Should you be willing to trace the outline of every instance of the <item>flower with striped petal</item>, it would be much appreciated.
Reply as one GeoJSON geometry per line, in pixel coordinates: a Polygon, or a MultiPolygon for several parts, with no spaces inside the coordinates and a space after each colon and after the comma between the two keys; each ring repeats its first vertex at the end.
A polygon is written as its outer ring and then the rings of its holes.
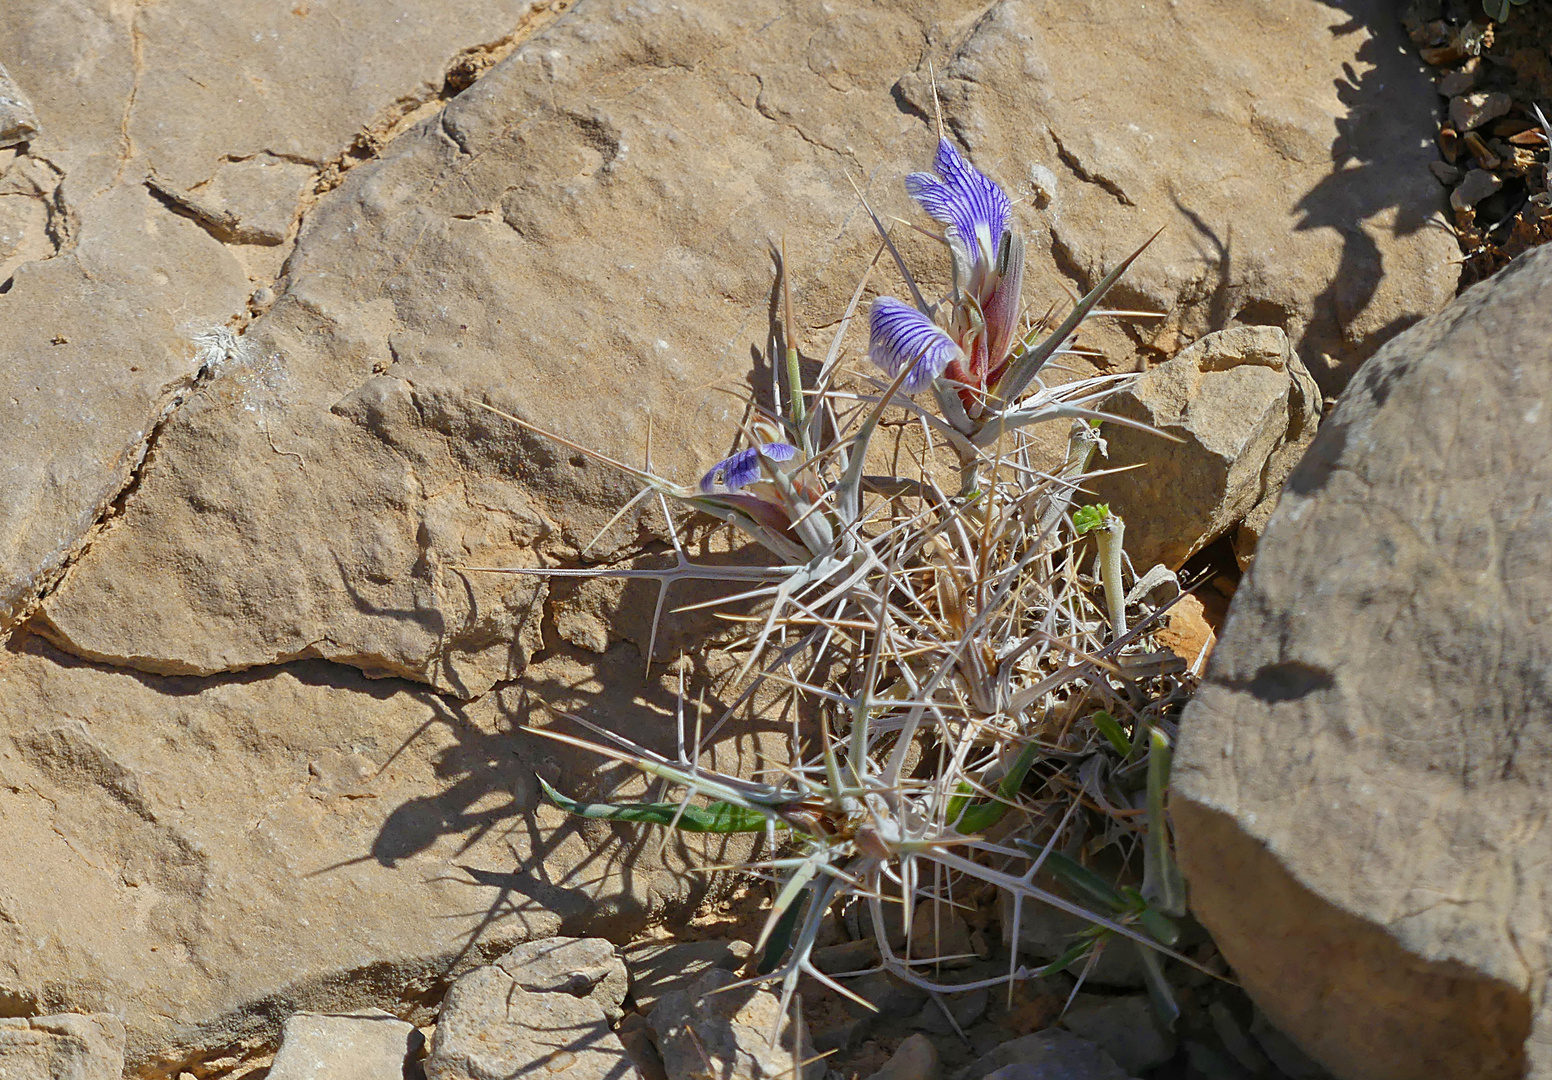
{"type": "Polygon", "coordinates": [[[962,350],[946,332],[915,308],[892,297],[882,296],[873,301],[870,311],[870,359],[893,377],[908,366],[910,371],[902,385],[905,392],[912,393],[922,390],[947,371],[952,379],[962,376],[962,350]]]}

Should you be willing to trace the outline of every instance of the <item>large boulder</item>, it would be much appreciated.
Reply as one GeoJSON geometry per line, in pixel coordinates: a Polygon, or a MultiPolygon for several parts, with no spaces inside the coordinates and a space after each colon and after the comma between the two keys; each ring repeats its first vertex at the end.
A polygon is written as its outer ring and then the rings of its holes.
{"type": "MultiPolygon", "coordinates": [[[[1391,332],[1443,304],[1454,286],[1452,238],[1422,225],[1440,199],[1427,170],[1430,91],[1382,0],[1347,6],[1236,0],[1207,15],[1139,0],[1010,0],[907,5],[582,0],[439,112],[409,129],[307,209],[272,305],[161,429],[138,482],[44,609],[43,629],[70,653],[162,674],[213,674],[315,655],[417,680],[467,699],[523,672],[549,619],[557,636],[591,649],[647,637],[629,618],[566,620],[530,582],[465,571],[464,566],[572,562],[633,489],[616,471],[514,427],[478,407],[485,400],[589,446],[639,462],[654,424],[657,468],[685,481],[729,451],[738,405],[716,387],[763,379],[748,353],[764,343],[772,277],[768,245],[786,235],[808,350],[824,342],[877,243],[851,185],[860,176],[882,215],[914,216],[900,179],[929,162],[934,138],[929,70],[938,70],[945,122],[981,166],[1008,186],[1030,243],[1030,303],[1037,310],[1088,284],[1162,224],[1170,224],[1117,296],[1169,314],[1157,349],[1233,323],[1278,325],[1320,377],[1336,382],[1391,332]]],[[[213,137],[170,139],[138,97],[128,140],[154,172],[156,199],[203,225],[213,252],[285,251],[234,238],[276,234],[240,186],[279,192],[288,182],[279,166],[213,164],[213,137]]],[[[318,160],[324,137],[282,154],[279,130],[311,113],[256,114],[264,140],[233,124],[229,154],[318,160]]],[[[623,558],[662,538],[663,525],[651,504],[593,545],[591,558],[623,558]]],[[[943,288],[947,262],[932,240],[901,230],[906,258],[943,288]]],[[[250,62],[288,86],[297,58],[265,46],[250,62]]],[[[171,43],[146,46],[146,63],[169,57],[145,90],[176,85],[171,43]]],[[[188,0],[201,35],[235,41],[204,5],[188,0]]],[[[52,76],[30,86],[43,118],[65,92],[52,76]]],[[[180,17],[177,2],[145,10],[146,35],[180,17]]],[[[640,591],[585,602],[607,613],[639,604],[640,591]]],[[[190,89],[190,109],[205,116],[213,95],[190,89]]],[[[190,350],[162,340],[183,374],[190,350]]],[[[98,497],[63,501],[91,518],[98,497]]],[[[1137,343],[1112,335],[1122,363],[1137,343]]],[[[42,63],[12,65],[21,80],[42,63]]]]}
{"type": "Polygon", "coordinates": [[[1172,807],[1193,908],[1271,1020],[1341,1077],[1357,1080],[1552,1077],[1552,849],[1545,834],[1552,803],[1552,313],[1552,249],[1531,253],[1386,346],[1355,378],[1287,486],[1208,668],[1205,683],[1183,718],[1172,807]]]}

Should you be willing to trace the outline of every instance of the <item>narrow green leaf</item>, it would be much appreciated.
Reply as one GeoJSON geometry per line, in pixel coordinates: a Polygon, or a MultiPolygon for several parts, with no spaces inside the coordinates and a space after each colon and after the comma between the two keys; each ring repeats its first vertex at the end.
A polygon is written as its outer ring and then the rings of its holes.
{"type": "Polygon", "coordinates": [[[1171,853],[1165,806],[1172,752],[1168,738],[1160,729],[1151,730],[1147,783],[1148,826],[1144,839],[1144,876],[1142,893],[1154,907],[1169,915],[1181,916],[1186,911],[1186,893],[1182,876],[1171,853]]]}
{"type": "Polygon", "coordinates": [[[1089,955],[1096,945],[1097,938],[1091,937],[1081,937],[1065,951],[1036,973],[1038,977],[1048,977],[1058,974],[1089,955]]]}
{"type": "Polygon", "coordinates": [[[1109,713],[1101,710],[1092,715],[1091,721],[1095,727],[1110,743],[1115,750],[1125,759],[1132,751],[1132,745],[1118,721],[1109,713]]]}
{"type": "Polygon", "coordinates": [[[1130,907],[1116,889],[1098,875],[1060,852],[1052,851],[1045,860],[1044,867],[1056,878],[1075,892],[1094,900],[1116,913],[1124,912],[1130,907]]]}
{"type": "MultiPolygon", "coordinates": [[[[699,833],[725,833],[764,832],[769,819],[758,811],[723,802],[714,802],[705,807],[684,806],[682,812],[680,803],[650,803],[616,804],[591,803],[569,799],[539,777],[542,792],[550,802],[571,814],[587,818],[675,827],[681,831],[699,833]]],[[[787,828],[786,823],[777,819],[776,828],[787,828]]]]}
{"type": "MultiPolygon", "coordinates": [[[[969,805],[964,793],[951,798],[948,808],[948,820],[955,823],[956,830],[966,835],[984,832],[1002,819],[1020,789],[1038,754],[1038,744],[1030,743],[1023,748],[997,787],[995,798],[969,805]]],[[[958,790],[962,793],[972,790],[967,784],[961,784],[958,790]]]]}

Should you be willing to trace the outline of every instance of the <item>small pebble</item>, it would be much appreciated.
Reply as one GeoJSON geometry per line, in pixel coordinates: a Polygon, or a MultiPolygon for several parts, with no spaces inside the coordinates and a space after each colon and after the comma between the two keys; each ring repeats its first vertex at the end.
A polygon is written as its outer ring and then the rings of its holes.
{"type": "Polygon", "coordinates": [[[1474,207],[1477,203],[1501,189],[1502,181],[1496,176],[1482,169],[1473,169],[1467,173],[1450,197],[1451,205],[1458,210],[1474,207]]]}
{"type": "Polygon", "coordinates": [[[1437,90],[1440,95],[1447,98],[1453,98],[1467,93],[1475,87],[1480,67],[1480,58],[1473,58],[1470,62],[1459,69],[1446,73],[1437,83],[1437,90]]]}
{"type": "Polygon", "coordinates": [[[1464,171],[1458,167],[1443,161],[1436,160],[1430,163],[1430,169],[1434,176],[1443,184],[1448,187],[1452,187],[1460,182],[1464,175],[1464,171]]]}
{"type": "Polygon", "coordinates": [[[275,303],[276,297],[275,291],[270,286],[262,286],[253,292],[250,303],[254,309],[262,311],[267,310],[275,303]]]}
{"type": "Polygon", "coordinates": [[[871,1076],[868,1080],[936,1080],[940,1072],[939,1054],[933,1044],[924,1034],[916,1033],[903,1041],[895,1052],[881,1068],[871,1076]]]}
{"type": "Polygon", "coordinates": [[[1450,122],[1456,130],[1462,132],[1468,131],[1507,114],[1513,104],[1512,98],[1506,93],[1494,91],[1469,93],[1451,98],[1449,108],[1450,122]]]}

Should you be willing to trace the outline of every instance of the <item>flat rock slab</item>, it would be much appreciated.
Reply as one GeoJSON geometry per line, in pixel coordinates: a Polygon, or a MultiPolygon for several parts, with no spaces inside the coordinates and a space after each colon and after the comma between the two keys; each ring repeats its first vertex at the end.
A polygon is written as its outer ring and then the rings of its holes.
{"type": "Polygon", "coordinates": [[[824,1072],[823,1059],[818,1056],[804,1029],[794,1030],[790,1012],[784,1016],[777,993],[750,985],[727,989],[739,979],[729,971],[713,967],[685,989],[664,995],[649,1017],[669,1080],[817,1080],[824,1072]]]}
{"type": "Polygon", "coordinates": [[[443,1002],[430,1055],[425,1064],[427,1080],[501,1080],[534,1072],[562,1074],[575,1080],[641,1080],[638,1070],[610,1025],[625,991],[625,970],[606,941],[556,939],[525,944],[493,965],[475,969],[457,980],[443,1002]],[[584,972],[571,979],[562,968],[568,958],[582,961],[584,972]]]}
{"type": "Polygon", "coordinates": [[[1184,714],[1172,781],[1172,809],[1193,908],[1270,1020],[1337,1075],[1376,1078],[1552,1077],[1552,918],[1552,848],[1546,839],[1552,769],[1552,397],[1552,249],[1526,255],[1381,351],[1355,378],[1290,480],[1246,582],[1240,587],[1201,689],[1184,714]]]}
{"type": "Polygon", "coordinates": [[[266,1080],[397,1080],[407,1074],[407,1064],[425,1040],[414,1026],[385,1013],[349,1014],[300,1013],[287,1018],[282,1027],[282,1041],[266,1080]]]}
{"type": "MultiPolygon", "coordinates": [[[[946,122],[980,166],[1008,186],[1030,241],[1030,304],[1038,310],[1091,281],[1164,223],[1172,225],[1131,273],[1121,301],[1169,313],[1159,349],[1236,322],[1281,326],[1319,377],[1335,384],[1388,335],[1446,302],[1455,282],[1453,238],[1424,224],[1441,198],[1426,170],[1432,86],[1407,58],[1389,4],[1277,6],[1241,0],[1202,13],[1135,0],[956,2],[926,10],[868,5],[583,0],[466,91],[351,174],[307,213],[274,308],[249,328],[242,351],[169,421],[135,494],[45,608],[47,632],[72,653],[152,672],[209,674],[318,655],[471,698],[524,671],[545,621],[545,596],[531,584],[462,569],[574,560],[634,488],[613,470],[484,412],[486,401],[600,451],[639,462],[652,424],[656,467],[686,482],[731,448],[738,404],[712,388],[763,380],[749,354],[765,340],[773,241],[786,236],[809,351],[827,337],[877,243],[851,187],[859,176],[882,214],[912,215],[900,181],[933,151],[928,64],[939,72],[946,122]]],[[[237,207],[220,186],[165,141],[146,144],[161,177],[190,197],[237,207]]],[[[626,555],[663,533],[654,507],[603,536],[590,558],[626,555]]],[[[902,231],[905,256],[940,290],[949,269],[930,239],[902,231]]],[[[586,637],[598,648],[646,634],[612,629],[586,637]]],[[[174,18],[174,7],[156,6],[146,25],[174,18]]]]}
{"type": "Polygon", "coordinates": [[[0,1020],[0,1075],[10,1080],[120,1080],[124,1069],[125,1053],[125,1033],[123,1024],[117,1017],[107,1014],[61,1014],[0,1020]]]}
{"type": "MultiPolygon", "coordinates": [[[[339,1012],[377,1004],[423,1023],[426,1006],[455,975],[526,940],[573,927],[624,936],[669,905],[690,903],[686,882],[656,860],[656,846],[634,853],[613,829],[577,823],[538,801],[534,773],[586,794],[597,760],[513,731],[524,724],[546,722],[515,694],[496,694],[457,710],[411,683],[367,681],[351,668],[311,661],[251,676],[196,680],[154,677],[88,666],[27,637],[0,657],[0,998],[32,1011],[101,1010],[125,1018],[131,1067],[159,1076],[210,1059],[274,1046],[279,1018],[298,1011],[339,1012]]],[[[640,693],[638,658],[627,651],[620,663],[593,674],[558,657],[533,670],[534,684],[557,706],[603,719],[628,713],[662,750],[672,746],[672,696],[640,693]]],[[[566,979],[602,970],[615,1009],[625,992],[624,967],[587,955],[568,959],[566,979]]]]}

